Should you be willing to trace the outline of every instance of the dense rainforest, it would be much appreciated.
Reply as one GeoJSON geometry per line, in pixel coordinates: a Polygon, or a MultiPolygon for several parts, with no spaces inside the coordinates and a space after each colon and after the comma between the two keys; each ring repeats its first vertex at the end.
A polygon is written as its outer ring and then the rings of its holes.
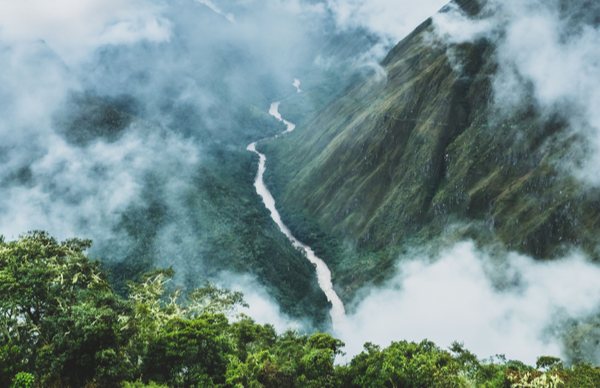
{"type": "Polygon", "coordinates": [[[44,232],[31,232],[14,241],[0,241],[0,294],[7,296],[0,299],[0,385],[13,388],[122,387],[232,387],[449,387],[594,387],[600,384],[600,371],[585,362],[566,367],[557,357],[540,356],[535,367],[497,355],[483,361],[456,342],[445,351],[426,339],[419,343],[400,341],[383,348],[366,342],[364,351],[345,364],[335,361],[343,353],[344,343],[328,334],[319,332],[309,335],[291,329],[278,334],[270,324],[259,325],[238,310],[245,306],[243,294],[219,288],[209,283],[185,294],[168,284],[174,275],[173,269],[157,270],[141,275],[138,282],[129,281],[125,298],[116,294],[99,262],[91,260],[85,252],[91,245],[91,240],[71,239],[60,243],[44,232]]]}

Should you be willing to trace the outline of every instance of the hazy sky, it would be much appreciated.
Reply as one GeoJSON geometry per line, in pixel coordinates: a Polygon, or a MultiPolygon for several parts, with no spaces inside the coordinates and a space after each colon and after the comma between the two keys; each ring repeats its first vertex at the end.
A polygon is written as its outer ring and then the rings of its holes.
{"type": "MultiPolygon", "coordinates": [[[[0,4],[0,35],[4,41],[12,42],[20,40],[43,39],[68,62],[79,60],[101,45],[131,43],[141,40],[156,42],[168,41],[172,25],[163,12],[167,6],[160,1],[142,0],[58,0],[51,3],[41,0],[23,0],[19,1],[5,1],[0,4]]],[[[235,23],[237,12],[264,14],[286,14],[296,18],[320,18],[332,15],[339,29],[363,27],[379,35],[392,44],[398,41],[428,17],[445,5],[445,0],[414,1],[410,0],[326,0],[322,1],[278,0],[199,0],[235,23]]],[[[248,22],[242,15],[237,15],[242,21],[248,22]]]]}
{"type": "Polygon", "coordinates": [[[11,43],[27,40],[43,39],[69,63],[80,60],[100,46],[106,44],[114,44],[131,43],[145,39],[156,42],[169,40],[170,26],[169,21],[160,16],[161,7],[155,2],[143,0],[61,0],[50,2],[42,0],[24,0],[22,1],[4,1],[0,3],[0,38],[5,42],[11,43]]]}

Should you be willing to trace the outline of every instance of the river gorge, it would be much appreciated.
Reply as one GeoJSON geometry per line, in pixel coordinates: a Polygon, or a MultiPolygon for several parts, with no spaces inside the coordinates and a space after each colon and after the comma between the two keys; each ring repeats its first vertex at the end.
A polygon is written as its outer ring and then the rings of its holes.
{"type": "MultiPolygon", "coordinates": [[[[258,172],[254,183],[257,192],[262,198],[265,205],[270,211],[272,218],[294,246],[295,247],[302,250],[308,260],[315,265],[319,285],[332,305],[330,312],[333,328],[336,331],[341,329],[345,320],[345,309],[343,303],[333,288],[331,277],[331,272],[323,260],[315,255],[314,251],[308,246],[299,241],[294,237],[289,229],[282,221],[279,213],[275,205],[275,200],[264,182],[263,178],[266,167],[266,156],[256,150],[257,141],[248,145],[247,150],[254,152],[259,156],[259,161],[258,172]]],[[[282,118],[278,111],[280,102],[275,102],[271,104],[269,112],[272,116],[283,122],[288,127],[285,131],[275,137],[259,140],[261,141],[276,138],[295,129],[295,125],[282,118]]]]}

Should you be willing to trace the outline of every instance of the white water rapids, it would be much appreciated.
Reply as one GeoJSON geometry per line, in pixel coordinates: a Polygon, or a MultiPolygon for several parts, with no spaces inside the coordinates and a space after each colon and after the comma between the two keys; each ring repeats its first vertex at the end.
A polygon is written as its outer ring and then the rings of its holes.
{"type": "MultiPolygon", "coordinates": [[[[266,207],[270,210],[272,219],[274,220],[282,231],[296,248],[301,248],[310,262],[316,265],[316,271],[319,285],[332,305],[330,313],[334,330],[338,330],[342,327],[345,320],[345,311],[343,303],[339,297],[333,289],[331,278],[331,272],[323,260],[317,257],[311,248],[297,240],[292,234],[287,226],[283,223],[279,214],[275,206],[275,200],[263,181],[263,176],[266,169],[266,155],[259,153],[256,149],[257,141],[247,146],[247,150],[254,152],[259,155],[259,166],[257,175],[255,181],[255,186],[258,194],[262,197],[266,207]]],[[[286,130],[282,134],[294,131],[295,125],[283,119],[278,112],[279,102],[271,103],[269,113],[288,126],[286,130]]],[[[277,135],[274,138],[281,136],[277,135]]]]}

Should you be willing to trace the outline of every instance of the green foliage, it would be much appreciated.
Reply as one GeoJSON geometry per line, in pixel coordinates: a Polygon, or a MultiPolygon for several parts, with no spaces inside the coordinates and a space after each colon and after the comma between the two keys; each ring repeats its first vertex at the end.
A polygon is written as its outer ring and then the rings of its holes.
{"type": "Polygon", "coordinates": [[[300,335],[294,331],[289,330],[274,339],[262,343],[269,346],[255,348],[254,352],[249,353],[245,360],[238,357],[231,357],[227,372],[226,386],[235,387],[337,387],[339,382],[334,365],[335,355],[341,353],[340,349],[344,346],[343,342],[333,338],[329,334],[317,333],[310,337],[300,335]]]}
{"type": "MultiPolygon", "coordinates": [[[[318,286],[313,266],[303,255],[292,246],[273,221],[253,185],[256,176],[258,158],[254,154],[245,150],[245,145],[239,149],[223,148],[216,144],[210,155],[206,155],[198,171],[189,178],[190,189],[181,193],[183,206],[180,210],[187,217],[173,217],[162,203],[161,188],[156,185],[147,184],[147,200],[143,203],[132,207],[126,211],[118,228],[120,232],[129,235],[131,243],[123,253],[123,242],[117,241],[96,248],[95,252],[103,257],[111,258],[115,254],[114,264],[106,264],[116,289],[123,298],[130,292],[126,281],[145,281],[138,274],[151,271],[161,255],[170,254],[170,262],[178,271],[178,283],[188,291],[202,286],[208,280],[224,270],[236,273],[250,273],[257,278],[279,304],[283,312],[293,317],[311,319],[317,327],[327,320],[327,300],[318,286]],[[162,245],[160,255],[156,249],[157,235],[167,226],[177,231],[177,236],[162,245]],[[118,248],[118,256],[111,251],[118,248]]],[[[270,120],[265,122],[270,134],[284,130],[277,125],[271,129],[270,120]]]]}
{"type": "MultiPolygon", "coordinates": [[[[0,386],[9,386],[13,376],[21,369],[22,361],[23,363],[20,347],[9,340],[8,343],[0,345],[0,386]]],[[[2,336],[2,342],[6,341],[5,336],[10,336],[10,333],[5,332],[2,336]]],[[[3,313],[0,318],[6,318],[3,313]]]]}
{"type": "Polygon", "coordinates": [[[247,303],[243,301],[243,294],[240,292],[235,292],[225,289],[221,289],[207,281],[204,286],[191,291],[186,297],[188,301],[187,316],[191,318],[195,318],[204,313],[218,313],[231,314],[238,306],[245,307],[249,307],[247,303]]]}
{"type": "Polygon", "coordinates": [[[367,342],[363,352],[344,365],[335,365],[335,357],[341,354],[345,343],[324,332],[309,336],[290,330],[278,335],[271,325],[259,325],[242,313],[231,323],[228,318],[237,306],[244,305],[243,295],[206,284],[185,297],[179,289],[169,289],[168,285],[175,274],[172,269],[153,271],[140,276],[140,282],[129,282],[130,297],[127,301],[113,293],[97,263],[90,261],[83,252],[90,244],[85,239],[59,243],[44,233],[34,232],[21,237],[17,241],[0,243],[0,273],[3,296],[0,300],[1,323],[0,340],[0,386],[36,388],[42,387],[63,388],[178,388],[207,387],[230,388],[309,388],[397,388],[448,387],[519,388],[600,387],[600,370],[588,364],[577,364],[565,370],[560,359],[546,356],[539,358],[535,368],[500,356],[487,360],[480,360],[460,343],[453,343],[447,352],[428,340],[417,343],[404,341],[394,342],[385,349],[367,342]],[[29,285],[29,289],[23,289],[19,282],[29,285]]]}
{"type": "Polygon", "coordinates": [[[147,353],[143,359],[142,369],[144,378],[167,384],[172,387],[185,388],[199,386],[211,386],[205,384],[221,383],[227,367],[227,355],[230,351],[231,345],[229,338],[224,335],[228,325],[227,319],[222,315],[210,315],[206,314],[195,320],[187,320],[175,319],[170,321],[156,339],[151,342],[147,353]]]}
{"type": "Polygon", "coordinates": [[[165,385],[159,385],[152,381],[151,380],[148,384],[138,381],[134,382],[125,382],[123,386],[123,388],[169,388],[165,385]]]}
{"type": "Polygon", "coordinates": [[[536,369],[555,370],[559,370],[563,369],[563,366],[561,361],[560,358],[548,356],[542,356],[537,358],[536,365],[536,369]]]}
{"type": "Polygon", "coordinates": [[[16,375],[13,380],[13,384],[12,384],[11,388],[33,388],[35,380],[35,378],[32,374],[23,372],[21,372],[16,375]]]}
{"type": "Polygon", "coordinates": [[[271,349],[277,341],[277,334],[273,326],[267,324],[263,326],[256,324],[250,317],[240,314],[236,322],[231,323],[230,332],[234,340],[234,353],[238,360],[246,360],[249,354],[252,354],[263,349],[271,349]]]}
{"type": "Polygon", "coordinates": [[[354,387],[457,387],[460,382],[459,373],[460,368],[456,361],[448,352],[440,350],[431,342],[426,340],[420,343],[394,342],[387,348],[381,351],[380,347],[369,343],[365,344],[365,351],[353,359],[345,377],[348,386],[354,387]]]}
{"type": "MultiPolygon", "coordinates": [[[[8,373],[19,371],[35,371],[46,385],[58,379],[73,385],[83,385],[85,381],[96,379],[99,385],[111,386],[116,381],[122,381],[127,375],[121,350],[134,332],[122,322],[121,317],[128,315],[131,310],[125,302],[113,295],[104,275],[97,262],[90,261],[82,252],[91,245],[91,241],[73,239],[60,244],[53,238],[42,232],[32,232],[20,237],[18,241],[0,243],[0,294],[9,296],[0,300],[0,308],[2,331],[0,346],[11,362],[8,373]],[[19,359],[18,354],[27,355],[19,359]]],[[[3,370],[4,380],[7,372],[3,370]]]]}
{"type": "Polygon", "coordinates": [[[596,387],[600,386],[600,369],[596,368],[589,364],[585,363],[581,363],[573,366],[568,370],[566,372],[567,377],[565,386],[574,388],[576,387],[585,388],[589,388],[596,387]]]}
{"type": "Polygon", "coordinates": [[[507,372],[506,376],[510,383],[510,388],[553,388],[564,387],[566,380],[566,376],[564,372],[560,371],[556,371],[545,373],[536,370],[524,372],[521,372],[509,369],[507,372]]]}

